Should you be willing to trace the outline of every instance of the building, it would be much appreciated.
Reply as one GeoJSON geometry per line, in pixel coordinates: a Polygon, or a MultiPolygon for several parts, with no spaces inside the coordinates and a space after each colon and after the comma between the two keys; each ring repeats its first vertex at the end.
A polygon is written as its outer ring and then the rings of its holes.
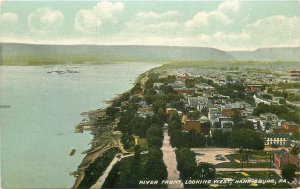
{"type": "Polygon", "coordinates": [[[212,125],[217,122],[219,122],[219,119],[221,116],[222,115],[220,110],[217,108],[209,108],[208,114],[208,118],[210,121],[212,125]]]}
{"type": "Polygon", "coordinates": [[[174,108],[166,108],[166,112],[168,116],[169,115],[173,113],[176,113],[178,111],[174,108]]]}
{"type": "Polygon", "coordinates": [[[235,115],[239,115],[239,110],[238,109],[230,108],[221,108],[222,115],[226,117],[231,117],[235,115]]]}
{"type": "Polygon", "coordinates": [[[211,105],[210,101],[209,101],[208,97],[201,96],[195,97],[188,96],[187,98],[187,102],[186,106],[189,107],[197,108],[200,111],[205,108],[209,108],[211,105]]]}
{"type": "Polygon", "coordinates": [[[152,107],[141,107],[143,108],[139,108],[137,112],[137,114],[140,118],[141,117],[145,118],[154,116],[154,111],[153,113],[152,107]]]}
{"type": "Polygon", "coordinates": [[[293,155],[289,152],[283,149],[279,151],[274,154],[274,164],[276,168],[280,169],[287,165],[296,165],[294,166],[299,167],[300,163],[299,162],[299,157],[293,155]]]}
{"type": "Polygon", "coordinates": [[[300,125],[297,124],[293,122],[286,122],[288,123],[284,123],[282,127],[284,132],[287,133],[300,133],[300,125]]]}
{"type": "Polygon", "coordinates": [[[264,85],[248,85],[246,89],[247,91],[256,92],[260,92],[263,86],[264,85]]]}
{"type": "Polygon", "coordinates": [[[255,129],[259,129],[258,128],[260,125],[260,117],[256,116],[251,116],[249,117],[248,117],[247,121],[248,121],[252,122],[255,129]]]}
{"type": "Polygon", "coordinates": [[[285,133],[268,133],[263,136],[264,137],[265,145],[268,146],[276,145],[284,147],[289,147],[291,143],[290,139],[290,135],[285,133]]]}
{"type": "Polygon", "coordinates": [[[189,131],[194,130],[198,133],[201,133],[202,132],[200,122],[199,120],[186,120],[184,123],[184,130],[189,131]]]}
{"type": "Polygon", "coordinates": [[[159,88],[165,84],[161,83],[154,83],[153,86],[155,88],[159,88]]]}
{"type": "Polygon", "coordinates": [[[277,127],[278,125],[278,120],[279,122],[277,115],[270,113],[263,113],[265,114],[260,114],[260,125],[262,130],[268,130],[274,127],[277,127]]]}
{"type": "Polygon", "coordinates": [[[194,88],[174,88],[174,91],[178,93],[176,94],[189,95],[193,95],[195,93],[196,89],[194,88]]]}
{"type": "Polygon", "coordinates": [[[271,105],[272,103],[270,100],[262,98],[263,97],[258,96],[255,94],[254,93],[253,97],[255,101],[256,105],[260,103],[263,103],[267,105],[271,105]]]}

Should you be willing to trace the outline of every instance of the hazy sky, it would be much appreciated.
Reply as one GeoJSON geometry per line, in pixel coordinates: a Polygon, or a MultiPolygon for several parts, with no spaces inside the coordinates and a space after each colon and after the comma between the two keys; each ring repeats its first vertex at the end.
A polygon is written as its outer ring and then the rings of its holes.
{"type": "Polygon", "coordinates": [[[253,49],[261,47],[296,46],[300,46],[300,1],[249,1],[227,0],[225,1],[62,1],[5,1],[1,3],[0,26],[0,41],[5,42],[13,42],[59,44],[128,44],[193,46],[214,47],[222,49],[253,49]]]}

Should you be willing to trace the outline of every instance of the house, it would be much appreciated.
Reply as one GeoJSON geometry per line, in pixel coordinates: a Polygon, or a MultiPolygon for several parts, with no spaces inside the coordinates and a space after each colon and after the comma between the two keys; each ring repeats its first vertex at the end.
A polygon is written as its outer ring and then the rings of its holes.
{"type": "Polygon", "coordinates": [[[155,88],[159,88],[165,84],[161,83],[154,83],[153,86],[155,88]]]}
{"type": "Polygon", "coordinates": [[[238,109],[230,108],[221,108],[222,115],[227,117],[231,117],[235,115],[239,115],[239,110],[238,109]]]}
{"type": "Polygon", "coordinates": [[[284,149],[281,150],[276,152],[275,151],[274,158],[274,164],[277,169],[280,169],[287,165],[296,165],[294,166],[299,167],[300,163],[299,162],[299,157],[297,156],[292,155],[292,154],[284,149]]]}
{"type": "Polygon", "coordinates": [[[198,133],[201,133],[202,130],[201,129],[200,121],[198,120],[186,120],[184,124],[184,130],[189,131],[194,130],[198,133]]]}
{"type": "Polygon", "coordinates": [[[280,100],[281,102],[283,100],[284,101],[286,100],[282,97],[272,97],[272,102],[275,104],[280,104],[280,100]]]}
{"type": "Polygon", "coordinates": [[[287,133],[300,133],[300,125],[297,124],[293,122],[287,122],[285,123],[284,123],[282,127],[284,132],[287,133]]]}
{"type": "Polygon", "coordinates": [[[177,88],[178,89],[186,87],[185,86],[185,82],[178,80],[177,80],[173,83],[167,84],[170,86],[174,88],[174,89],[177,88]]]}
{"type": "Polygon", "coordinates": [[[266,133],[268,134],[264,134],[263,136],[265,143],[266,146],[276,145],[285,147],[289,147],[291,145],[290,136],[289,134],[283,133],[266,133]]]}
{"type": "Polygon", "coordinates": [[[262,130],[268,130],[272,127],[274,127],[278,126],[278,119],[277,115],[270,113],[263,113],[265,114],[260,114],[260,125],[262,130]]]}
{"type": "Polygon", "coordinates": [[[254,93],[253,97],[255,101],[256,105],[260,103],[263,103],[267,105],[271,105],[272,103],[270,100],[266,99],[263,98],[255,94],[254,93]]]}
{"type": "Polygon", "coordinates": [[[145,118],[154,116],[154,111],[153,113],[152,107],[142,107],[138,109],[137,114],[140,118],[141,117],[145,118]]]}
{"type": "Polygon", "coordinates": [[[174,108],[166,108],[166,114],[169,115],[173,113],[176,113],[178,111],[174,108]]]}
{"type": "Polygon", "coordinates": [[[234,123],[231,118],[232,117],[219,117],[219,121],[221,125],[221,128],[232,128],[232,127],[234,123]]]}
{"type": "Polygon", "coordinates": [[[198,83],[200,84],[195,84],[195,88],[203,90],[209,90],[207,89],[212,90],[214,89],[212,86],[205,83],[198,83]]]}
{"type": "Polygon", "coordinates": [[[258,128],[260,125],[260,117],[258,116],[252,116],[247,119],[247,120],[253,123],[254,128],[257,129],[258,129],[258,128]]]}
{"type": "Polygon", "coordinates": [[[246,87],[246,91],[256,92],[260,92],[263,86],[264,85],[249,85],[246,87]]]}
{"type": "Polygon", "coordinates": [[[187,107],[191,107],[196,108],[200,111],[205,108],[207,108],[211,106],[211,104],[208,98],[208,97],[201,96],[195,97],[188,96],[187,99],[187,107]]]}
{"type": "Polygon", "coordinates": [[[220,108],[209,108],[208,114],[208,118],[210,121],[212,125],[216,122],[219,122],[219,119],[221,116],[222,115],[220,110],[218,109],[220,108]]]}

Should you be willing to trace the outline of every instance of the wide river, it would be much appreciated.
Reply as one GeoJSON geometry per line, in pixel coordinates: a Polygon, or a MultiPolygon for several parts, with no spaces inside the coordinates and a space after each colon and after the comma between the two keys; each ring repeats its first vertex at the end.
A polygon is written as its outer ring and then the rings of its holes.
{"type": "Polygon", "coordinates": [[[0,109],[1,143],[1,183],[3,188],[70,188],[76,179],[68,174],[76,170],[84,156],[81,152],[89,148],[89,143],[93,137],[87,132],[82,134],[74,133],[74,126],[83,120],[79,113],[107,106],[103,100],[108,100],[125,91],[131,88],[138,75],[150,69],[160,65],[152,63],[127,63],[115,64],[93,65],[74,65],[52,66],[37,66],[33,67],[29,66],[14,66],[8,67],[4,66],[0,66],[0,109]],[[75,156],[69,156],[71,149],[76,149],[75,156]],[[72,70],[65,73],[47,72],[56,71],[65,71],[72,70]]]}

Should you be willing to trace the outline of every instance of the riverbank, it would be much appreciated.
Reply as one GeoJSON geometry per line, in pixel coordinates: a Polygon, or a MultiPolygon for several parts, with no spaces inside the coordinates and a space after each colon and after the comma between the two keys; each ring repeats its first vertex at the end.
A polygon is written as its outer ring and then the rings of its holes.
{"type": "Polygon", "coordinates": [[[83,122],[75,126],[75,132],[87,130],[91,131],[93,138],[91,142],[91,148],[81,153],[86,153],[86,155],[78,167],[77,171],[70,173],[76,177],[75,183],[72,188],[78,188],[83,180],[85,176],[86,171],[93,162],[104,154],[109,150],[115,147],[118,147],[117,143],[118,138],[114,134],[113,130],[116,126],[119,120],[106,115],[105,109],[98,109],[98,110],[80,113],[85,117],[83,122]]]}
{"type": "MultiPolygon", "coordinates": [[[[109,106],[104,109],[99,109],[94,111],[84,112],[80,114],[84,117],[83,122],[78,124],[75,128],[75,132],[82,132],[86,130],[90,130],[93,137],[91,144],[92,145],[90,149],[85,151],[87,153],[80,165],[79,164],[78,170],[72,173],[70,173],[76,177],[75,183],[72,188],[81,188],[84,179],[90,180],[88,187],[89,189],[94,183],[94,179],[92,182],[89,177],[91,176],[86,175],[87,170],[90,169],[91,165],[95,162],[101,157],[106,155],[106,152],[112,148],[118,148],[120,152],[124,155],[130,154],[123,148],[121,141],[122,132],[116,129],[120,120],[120,114],[123,110],[123,106],[128,105],[130,98],[136,95],[139,96],[141,88],[142,92],[148,78],[147,73],[150,71],[140,74],[136,80],[134,86],[129,90],[107,101],[103,101],[109,106]]],[[[100,165],[101,169],[105,170],[109,165],[105,164],[106,165],[100,165]]],[[[98,172],[99,179],[104,172],[98,172]]],[[[96,177],[94,174],[92,177],[96,177]]]]}
{"type": "MultiPolygon", "coordinates": [[[[81,153],[86,153],[86,155],[78,167],[77,171],[70,173],[72,175],[76,177],[75,183],[72,188],[80,188],[82,183],[85,178],[86,172],[89,168],[95,161],[103,156],[105,156],[108,151],[113,148],[117,148],[120,153],[127,154],[129,153],[123,148],[123,146],[121,143],[121,137],[122,133],[119,131],[115,131],[120,118],[119,116],[110,116],[106,114],[106,109],[102,108],[103,109],[98,109],[93,111],[85,112],[80,113],[83,117],[82,122],[75,126],[75,133],[81,133],[85,131],[90,131],[93,136],[91,143],[91,148],[81,153]]],[[[108,101],[104,101],[110,105],[106,108],[109,108],[115,103],[119,102],[127,92],[124,93],[117,96],[108,101]]],[[[107,168],[102,166],[101,169],[105,170],[107,168]]],[[[99,173],[98,177],[100,177],[102,173],[99,173]]],[[[118,152],[116,150],[115,154],[118,152]]]]}

